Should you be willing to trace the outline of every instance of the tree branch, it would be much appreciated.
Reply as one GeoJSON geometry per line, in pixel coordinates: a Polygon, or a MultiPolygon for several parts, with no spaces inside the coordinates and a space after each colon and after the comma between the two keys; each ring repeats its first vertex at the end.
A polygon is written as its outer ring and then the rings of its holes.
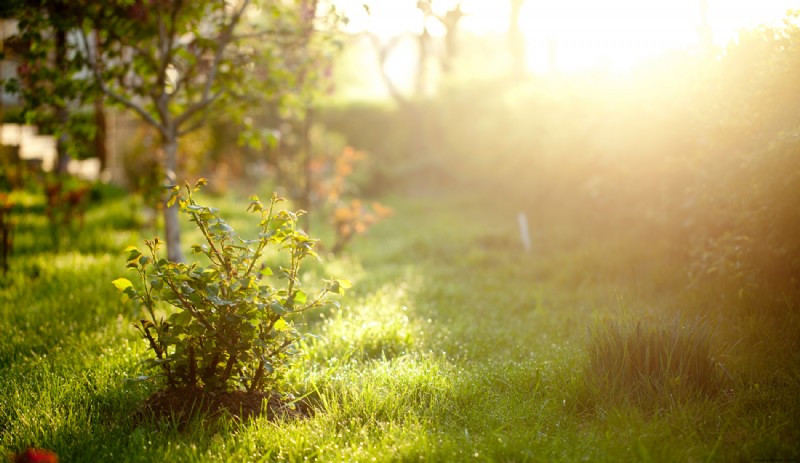
{"type": "Polygon", "coordinates": [[[104,94],[116,102],[135,112],[144,120],[165,135],[164,127],[143,107],[130,99],[123,96],[109,88],[104,81],[99,64],[99,57],[92,52],[84,29],[80,29],[81,39],[85,55],[95,81],[104,94]]]}
{"type": "MultiPolygon", "coordinates": [[[[210,105],[225,93],[221,89],[206,100],[197,103],[185,111],[184,115],[188,113],[190,108],[193,112],[188,116],[193,116],[206,107],[210,105]]],[[[178,136],[181,136],[187,133],[189,133],[198,129],[204,124],[208,117],[208,113],[202,113],[200,119],[186,128],[178,130],[178,136]]],[[[176,126],[180,126],[187,122],[188,117],[186,118],[181,118],[180,122],[176,122],[176,126]]]]}
{"type": "Polygon", "coordinates": [[[378,55],[380,75],[387,89],[396,102],[402,106],[408,106],[408,100],[397,87],[388,74],[385,67],[389,54],[397,45],[403,36],[396,36],[391,39],[385,44],[381,44],[380,39],[374,34],[369,34],[372,43],[378,55]]]}
{"type": "Polygon", "coordinates": [[[224,91],[219,91],[212,95],[211,89],[213,85],[223,57],[224,51],[231,42],[233,36],[232,32],[241,19],[242,15],[249,5],[250,0],[244,0],[238,10],[233,13],[228,24],[224,26],[217,39],[218,44],[214,58],[210,67],[206,82],[203,91],[201,99],[190,106],[180,115],[175,118],[175,126],[179,127],[193,116],[197,112],[207,107],[221,95],[224,91]]]}
{"type": "Polygon", "coordinates": [[[170,119],[169,106],[170,95],[166,90],[166,85],[167,71],[171,62],[174,51],[175,27],[175,18],[182,5],[181,1],[170,2],[172,9],[169,11],[171,24],[165,24],[164,19],[165,12],[162,6],[162,2],[157,2],[157,18],[158,38],[157,42],[158,54],[157,61],[159,64],[155,84],[150,94],[163,125],[166,127],[170,119]]]}

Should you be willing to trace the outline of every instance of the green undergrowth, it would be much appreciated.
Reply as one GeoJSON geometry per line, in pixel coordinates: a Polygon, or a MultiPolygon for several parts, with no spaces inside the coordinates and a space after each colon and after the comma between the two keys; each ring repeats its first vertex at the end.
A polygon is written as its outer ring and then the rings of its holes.
{"type": "MultiPolygon", "coordinates": [[[[34,212],[19,217],[18,244],[0,290],[0,455],[32,446],[52,449],[65,461],[515,461],[751,461],[755,459],[796,459],[800,411],[800,330],[795,297],[743,292],[724,282],[688,286],[680,259],[663,243],[636,244],[630,236],[596,236],[569,223],[530,211],[533,251],[526,254],[518,240],[516,207],[470,196],[452,195],[444,199],[425,196],[385,199],[397,213],[352,243],[349,253],[309,266],[309,278],[343,276],[355,283],[340,305],[299,317],[298,330],[310,333],[286,376],[286,387],[314,412],[306,419],[195,421],[185,428],[172,421],[133,420],[138,409],[157,387],[154,383],[125,381],[141,374],[145,346],[130,325],[141,318],[140,307],[122,302],[112,283],[126,265],[123,249],[153,235],[151,230],[140,230],[121,198],[87,211],[87,223],[75,246],[56,251],[47,243],[46,225],[34,212]],[[614,345],[627,342],[629,357],[636,347],[710,359],[721,378],[710,393],[677,393],[682,369],[657,368],[665,363],[593,362],[593,356],[614,359],[614,345]]],[[[209,197],[235,229],[249,237],[242,197],[209,197]]],[[[187,223],[184,245],[196,238],[187,223]]],[[[325,237],[325,224],[311,223],[325,237]]]]}

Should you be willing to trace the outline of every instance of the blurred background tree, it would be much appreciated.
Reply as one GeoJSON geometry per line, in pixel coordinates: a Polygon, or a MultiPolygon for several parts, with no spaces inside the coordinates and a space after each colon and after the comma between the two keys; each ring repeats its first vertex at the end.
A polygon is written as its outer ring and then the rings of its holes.
{"type": "MultiPolygon", "coordinates": [[[[789,14],[783,23],[759,26],[734,34],[723,19],[736,11],[707,0],[642,4],[620,0],[608,3],[442,0],[384,2],[303,0],[275,2],[69,2],[42,0],[20,9],[22,48],[30,57],[19,82],[29,104],[61,126],[101,127],[84,116],[82,124],[65,123],[63,107],[72,121],[88,106],[122,105],[151,125],[162,149],[142,148],[153,167],[172,182],[193,170],[223,177],[226,171],[278,186],[302,208],[332,214],[324,190],[350,152],[364,153],[360,174],[349,176],[339,204],[399,192],[481,190],[542,220],[579,224],[598,238],[625,235],[633,242],[668,242],[686,269],[687,284],[707,278],[729,278],[738,290],[774,283],[797,291],[799,218],[796,209],[799,60],[798,14],[789,14]],[[77,38],[59,45],[60,29],[77,38]]],[[[175,229],[166,210],[166,223],[173,245],[175,229]]]]}
{"type": "MultiPolygon", "coordinates": [[[[67,127],[69,118],[68,103],[83,104],[93,98],[99,110],[105,104],[99,95],[137,115],[158,134],[163,155],[158,158],[167,185],[178,184],[179,139],[207,125],[219,109],[224,108],[225,117],[237,119],[244,109],[269,102],[281,104],[284,90],[292,90],[293,70],[279,67],[291,63],[280,56],[283,51],[306,47],[317,9],[306,2],[252,2],[248,0],[237,2],[192,2],[174,1],[147,3],[143,0],[108,2],[67,2],[44,0],[38,3],[21,5],[18,9],[19,25],[25,60],[15,89],[21,91],[26,105],[31,109],[51,108],[60,127],[67,127]],[[255,72],[257,63],[262,72],[255,72]]],[[[167,207],[163,209],[169,258],[183,261],[176,209],[167,207]]],[[[97,111],[97,127],[103,130],[102,111],[97,111]]]]}
{"type": "Polygon", "coordinates": [[[23,105],[22,111],[26,122],[37,125],[44,133],[54,133],[57,140],[57,172],[65,174],[70,158],[83,159],[96,156],[104,168],[106,162],[105,127],[105,114],[102,96],[90,80],[80,77],[85,68],[80,54],[75,54],[75,44],[71,43],[70,36],[80,27],[87,1],[41,0],[30,2],[10,0],[5,8],[3,17],[18,19],[18,33],[5,43],[4,51],[11,51],[23,64],[18,68],[18,78],[6,82],[8,89],[19,94],[23,105]],[[94,114],[83,109],[86,103],[94,105],[94,114]]]}

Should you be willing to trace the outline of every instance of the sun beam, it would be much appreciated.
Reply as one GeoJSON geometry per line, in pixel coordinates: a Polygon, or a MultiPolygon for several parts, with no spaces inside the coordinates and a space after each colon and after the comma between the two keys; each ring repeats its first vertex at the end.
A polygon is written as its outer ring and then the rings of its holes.
{"type": "MultiPolygon", "coordinates": [[[[571,74],[595,71],[626,73],[642,63],[674,50],[690,50],[708,39],[718,46],[724,46],[736,37],[739,30],[762,24],[774,24],[782,21],[791,8],[800,8],[800,0],[524,0],[518,23],[525,37],[526,59],[529,71],[536,74],[559,73],[571,74]]],[[[385,41],[401,36],[419,34],[423,27],[424,16],[418,8],[416,0],[326,0],[346,14],[349,20],[344,30],[354,34],[367,32],[385,41]]],[[[476,38],[487,37],[497,48],[493,58],[504,54],[504,36],[508,30],[511,0],[433,0],[431,6],[434,13],[442,15],[459,4],[464,14],[459,30],[476,38]]],[[[413,41],[409,40],[393,52],[390,62],[390,73],[406,80],[416,61],[413,41]]],[[[439,40],[446,31],[434,18],[428,18],[427,32],[439,40]]]]}
{"type": "Polygon", "coordinates": [[[527,2],[519,20],[527,38],[529,66],[536,71],[554,70],[567,72],[596,67],[610,68],[614,70],[628,69],[644,58],[669,48],[690,45],[696,36],[697,13],[691,9],[693,1],[653,2],[643,2],[635,0],[613,0],[600,3],[589,0],[569,0],[558,2],[527,2]]]}
{"type": "Polygon", "coordinates": [[[615,71],[628,70],[643,60],[672,49],[680,49],[695,46],[700,42],[700,30],[705,21],[716,44],[723,45],[735,37],[739,29],[763,23],[780,21],[792,6],[798,7],[798,1],[780,0],[761,0],[757,2],[742,0],[680,0],[643,2],[639,0],[563,0],[559,1],[526,1],[521,13],[520,25],[526,35],[528,64],[533,72],[572,72],[598,68],[615,71]]]}

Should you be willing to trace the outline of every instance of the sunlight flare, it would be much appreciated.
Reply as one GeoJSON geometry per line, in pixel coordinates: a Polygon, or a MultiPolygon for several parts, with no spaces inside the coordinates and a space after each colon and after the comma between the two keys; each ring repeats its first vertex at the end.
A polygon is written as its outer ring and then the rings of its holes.
{"type": "MultiPolygon", "coordinates": [[[[712,0],[683,0],[642,2],[635,0],[605,0],[601,2],[590,0],[526,0],[523,4],[519,19],[519,25],[524,34],[528,67],[533,72],[579,72],[594,69],[628,71],[640,63],[672,50],[698,47],[706,37],[714,45],[723,46],[735,38],[740,30],[763,24],[780,23],[790,9],[800,7],[795,0],[732,1],[712,0]]],[[[370,2],[351,0],[334,0],[334,4],[349,16],[348,32],[367,32],[384,38],[420,33],[424,23],[433,37],[445,35],[444,27],[429,17],[428,23],[414,1],[370,2]]],[[[508,30],[510,3],[481,0],[437,0],[430,5],[434,14],[442,14],[459,2],[465,15],[461,23],[464,30],[479,36],[502,35],[508,30]]]]}

